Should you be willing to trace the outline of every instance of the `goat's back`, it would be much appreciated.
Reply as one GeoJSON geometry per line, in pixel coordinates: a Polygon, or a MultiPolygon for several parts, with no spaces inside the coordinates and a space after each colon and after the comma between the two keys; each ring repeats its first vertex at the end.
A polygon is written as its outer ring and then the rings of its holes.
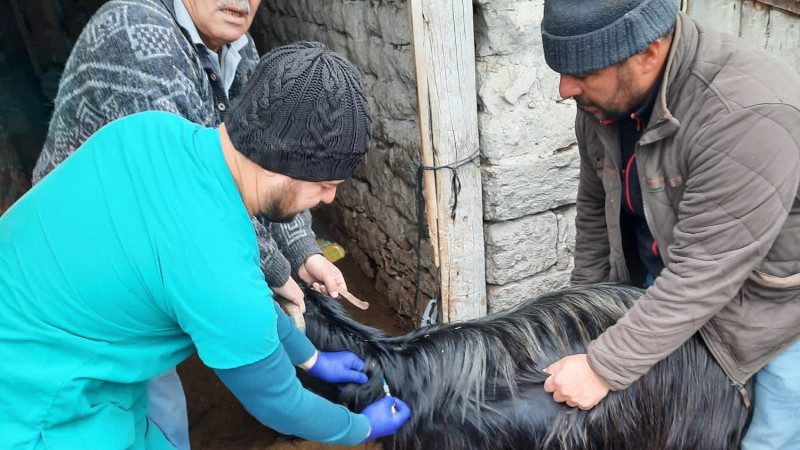
{"type": "Polygon", "coordinates": [[[739,395],[698,337],[691,339],[625,391],[613,392],[590,412],[555,403],[542,387],[546,374],[541,370],[566,355],[585,352],[587,344],[619,319],[644,291],[612,283],[566,289],[544,295],[495,314],[467,322],[429,326],[395,338],[353,321],[334,300],[310,293],[306,318],[308,336],[322,351],[352,350],[365,359],[370,382],[363,386],[351,385],[342,390],[338,398],[357,411],[382,396],[381,379],[387,379],[393,394],[410,404],[413,416],[394,437],[385,439],[385,448],[416,449],[440,448],[445,449],[722,449],[737,448],[749,415],[739,395]]]}

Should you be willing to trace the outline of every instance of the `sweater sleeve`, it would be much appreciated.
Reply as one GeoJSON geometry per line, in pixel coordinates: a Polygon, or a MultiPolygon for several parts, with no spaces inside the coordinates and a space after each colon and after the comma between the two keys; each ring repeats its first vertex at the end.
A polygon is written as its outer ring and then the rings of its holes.
{"type": "Polygon", "coordinates": [[[769,115],[754,108],[737,111],[706,126],[688,143],[688,174],[684,194],[678,209],[678,221],[674,229],[674,242],[666,249],[668,263],[655,282],[624,316],[588,347],[588,361],[593,370],[614,389],[624,389],[686,341],[735,297],[750,273],[764,258],[772,246],[789,214],[800,179],[800,154],[797,143],[783,126],[770,119],[769,115]]]}
{"type": "Polygon", "coordinates": [[[283,346],[279,346],[276,350],[266,358],[248,365],[232,369],[214,369],[217,375],[239,400],[249,413],[263,424],[284,434],[297,436],[306,439],[326,443],[350,445],[356,445],[365,439],[370,429],[369,419],[362,414],[355,414],[343,406],[334,404],[303,388],[297,378],[283,346]]]}
{"type": "Polygon", "coordinates": [[[213,106],[205,99],[204,74],[194,50],[182,34],[168,11],[158,1],[144,0],[140,6],[134,7],[125,2],[109,2],[99,9],[82,32],[71,53],[62,76],[46,141],[33,173],[33,181],[37,182],[80,146],[87,138],[104,125],[121,117],[148,110],[159,110],[177,114],[193,122],[208,126],[216,125],[208,121],[214,117],[213,106]]]}
{"type": "Polygon", "coordinates": [[[255,229],[259,250],[260,266],[268,285],[273,288],[283,286],[287,281],[291,274],[291,267],[289,262],[283,255],[278,247],[269,230],[264,224],[264,219],[260,218],[262,216],[256,216],[252,220],[255,229]]]}
{"type": "Polygon", "coordinates": [[[285,223],[272,223],[262,216],[259,216],[261,221],[268,229],[278,248],[288,261],[292,272],[296,273],[298,269],[310,255],[321,253],[319,246],[316,243],[316,238],[311,226],[312,220],[310,212],[306,210],[293,218],[292,221],[285,223]]]}

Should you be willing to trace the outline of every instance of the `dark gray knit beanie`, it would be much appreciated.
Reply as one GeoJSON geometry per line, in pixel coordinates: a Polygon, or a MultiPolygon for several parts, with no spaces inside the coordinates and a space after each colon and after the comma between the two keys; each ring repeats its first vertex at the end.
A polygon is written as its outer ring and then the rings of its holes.
{"type": "Polygon", "coordinates": [[[605,68],[621,62],[642,51],[651,43],[663,35],[675,24],[679,9],[678,0],[545,0],[542,27],[543,44],[546,62],[555,72],[571,75],[581,74],[605,68]]]}
{"type": "Polygon", "coordinates": [[[234,147],[263,168],[295,179],[309,181],[330,181],[350,178],[368,150],[371,138],[371,120],[362,80],[356,68],[339,55],[327,49],[324,44],[313,42],[298,42],[276,48],[262,56],[258,65],[224,121],[234,147]]]}

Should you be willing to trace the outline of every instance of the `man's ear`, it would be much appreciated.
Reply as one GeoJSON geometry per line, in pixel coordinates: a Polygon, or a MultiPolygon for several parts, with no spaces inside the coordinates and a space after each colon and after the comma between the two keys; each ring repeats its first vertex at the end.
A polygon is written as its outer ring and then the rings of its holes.
{"type": "Polygon", "coordinates": [[[655,73],[660,73],[662,67],[670,48],[671,38],[662,37],[649,44],[644,50],[633,57],[636,61],[639,71],[643,75],[652,75],[655,73]]]}

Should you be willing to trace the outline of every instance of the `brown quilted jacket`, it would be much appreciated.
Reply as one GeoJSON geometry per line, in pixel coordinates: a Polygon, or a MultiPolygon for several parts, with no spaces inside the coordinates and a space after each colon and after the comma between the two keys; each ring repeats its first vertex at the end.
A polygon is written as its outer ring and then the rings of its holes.
{"type": "MultiPolygon", "coordinates": [[[[764,52],[750,47],[737,38],[711,31],[682,13],[678,20],[661,88],[651,119],[637,146],[636,155],[647,223],[659,246],[665,269],[629,312],[588,347],[590,367],[614,389],[624,389],[698,331],[719,363],[736,384],[742,384],[772,358],[800,338],[800,105],[800,77],[764,52]]],[[[581,158],[581,175],[578,199],[577,234],[573,282],[628,281],[619,228],[620,203],[619,140],[616,127],[603,126],[589,115],[578,111],[576,127],[581,158]]]]}

